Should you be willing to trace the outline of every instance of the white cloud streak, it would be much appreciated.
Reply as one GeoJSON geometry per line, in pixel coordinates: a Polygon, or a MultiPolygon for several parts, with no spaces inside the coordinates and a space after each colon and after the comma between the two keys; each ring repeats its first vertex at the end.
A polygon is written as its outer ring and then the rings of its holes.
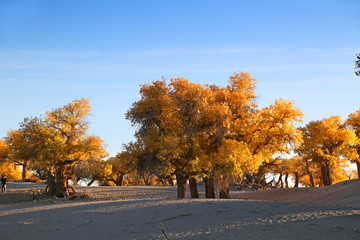
{"type": "Polygon", "coordinates": [[[182,49],[164,49],[144,50],[132,52],[129,54],[133,54],[137,56],[167,56],[182,55],[180,56],[189,55],[227,55],[247,53],[277,53],[286,51],[286,48],[223,48],[203,49],[199,49],[186,48],[182,49]]]}

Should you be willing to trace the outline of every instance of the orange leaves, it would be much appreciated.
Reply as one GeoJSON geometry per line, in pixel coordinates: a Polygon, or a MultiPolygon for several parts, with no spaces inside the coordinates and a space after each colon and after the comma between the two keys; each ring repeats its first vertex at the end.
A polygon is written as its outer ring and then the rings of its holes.
{"type": "Polygon", "coordinates": [[[127,112],[127,118],[139,126],[136,136],[144,144],[145,148],[163,160],[167,159],[170,165],[181,171],[196,172],[217,169],[225,174],[238,174],[245,171],[256,171],[260,163],[276,153],[288,151],[290,143],[297,147],[301,140],[301,136],[294,123],[301,121],[302,114],[300,110],[294,107],[294,102],[280,99],[267,108],[259,109],[255,103],[255,90],[257,81],[247,73],[236,73],[230,77],[228,86],[224,88],[214,85],[209,86],[189,82],[187,79],[180,78],[172,79],[167,85],[165,79],[141,86],[141,100],[134,103],[132,108],[127,112]]]}
{"type": "Polygon", "coordinates": [[[360,164],[360,110],[357,111],[352,113],[351,113],[348,118],[346,122],[346,124],[350,129],[354,131],[356,135],[359,142],[356,144],[352,144],[351,148],[352,156],[350,159],[352,162],[357,162],[358,168],[358,172],[360,169],[359,170],[360,164]]]}
{"type": "Polygon", "coordinates": [[[96,136],[84,136],[81,142],[78,143],[79,148],[77,149],[80,151],[75,151],[74,154],[74,159],[82,161],[86,161],[90,159],[94,160],[99,161],[108,156],[108,154],[105,148],[106,146],[104,142],[100,137],[96,136]]]}
{"type": "Polygon", "coordinates": [[[55,157],[55,161],[62,162],[71,161],[69,162],[84,161],[91,158],[96,159],[101,159],[107,155],[103,141],[99,137],[86,135],[86,131],[88,127],[86,118],[91,108],[88,100],[83,98],[80,100],[76,100],[60,108],[47,112],[47,116],[45,119],[47,126],[52,133],[51,136],[53,148],[51,152],[55,157]]]}
{"type": "Polygon", "coordinates": [[[355,111],[357,112],[352,113],[349,115],[347,120],[346,123],[349,127],[350,129],[354,130],[357,136],[360,137],[360,110],[355,111]]]}
{"type": "Polygon", "coordinates": [[[256,172],[261,164],[263,160],[261,155],[252,154],[251,150],[249,149],[247,143],[241,142],[234,140],[229,139],[224,141],[218,150],[214,158],[215,165],[219,168],[218,174],[225,176],[230,175],[234,176],[238,176],[243,174],[247,172],[256,172]]]}
{"type": "Polygon", "coordinates": [[[76,138],[76,135],[80,135],[85,133],[87,129],[87,123],[85,119],[89,112],[91,108],[90,104],[88,99],[83,98],[80,100],[74,100],[73,102],[66,105],[61,108],[46,112],[46,116],[45,120],[49,125],[58,130],[60,130],[62,135],[68,139],[72,138],[76,138]]]}
{"type": "Polygon", "coordinates": [[[8,161],[0,161],[0,176],[6,175],[9,181],[10,180],[21,180],[22,178],[22,174],[21,167],[12,162],[8,161]]]}
{"type": "Polygon", "coordinates": [[[235,99],[237,99],[241,101],[251,101],[254,97],[255,99],[255,91],[257,82],[256,79],[251,78],[249,73],[245,73],[242,72],[238,73],[234,73],[234,75],[230,77],[229,81],[229,85],[227,86],[227,90],[228,90],[236,95],[235,99]]]}
{"type": "Polygon", "coordinates": [[[20,161],[29,161],[33,167],[40,169],[48,169],[56,165],[63,164],[67,165],[75,162],[84,161],[91,159],[101,159],[107,156],[104,143],[99,137],[86,135],[87,125],[86,117],[91,109],[88,99],[76,100],[60,108],[47,112],[45,118],[26,118],[18,131],[10,131],[7,138],[13,148],[13,160],[20,161]]]}
{"type": "Polygon", "coordinates": [[[8,143],[0,139],[0,161],[3,161],[9,159],[9,158],[11,154],[11,149],[8,143]]]}
{"type": "Polygon", "coordinates": [[[345,128],[344,122],[342,120],[340,116],[331,116],[333,117],[323,119],[319,121],[315,121],[311,122],[301,129],[303,132],[304,143],[300,151],[299,150],[300,154],[320,163],[323,165],[337,165],[341,157],[353,157],[352,155],[353,153],[350,148],[351,145],[358,145],[358,140],[356,136],[354,131],[345,128]]]}
{"type": "Polygon", "coordinates": [[[257,146],[261,146],[273,152],[288,152],[291,145],[296,148],[301,144],[302,138],[300,131],[296,128],[295,123],[298,122],[302,122],[302,118],[303,114],[299,109],[294,107],[294,101],[285,100],[281,99],[275,101],[275,103],[269,106],[264,108],[257,111],[257,120],[255,126],[254,134],[255,142],[257,146]]]}

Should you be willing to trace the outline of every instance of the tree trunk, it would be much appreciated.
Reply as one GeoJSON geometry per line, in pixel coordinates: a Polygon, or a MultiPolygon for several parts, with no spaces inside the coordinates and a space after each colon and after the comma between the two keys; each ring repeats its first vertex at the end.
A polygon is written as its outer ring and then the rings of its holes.
{"type": "Polygon", "coordinates": [[[261,165],[258,170],[258,174],[257,172],[255,181],[258,185],[258,188],[260,185],[260,188],[265,189],[267,188],[267,186],[265,174],[265,165],[261,165]]]}
{"type": "Polygon", "coordinates": [[[211,177],[204,177],[205,187],[206,198],[215,198],[215,189],[214,180],[213,176],[209,176],[211,177]]]}
{"type": "Polygon", "coordinates": [[[55,181],[56,197],[62,198],[68,195],[67,188],[67,181],[65,177],[65,173],[66,169],[65,165],[61,165],[56,168],[56,169],[55,181]]]}
{"type": "Polygon", "coordinates": [[[181,173],[176,173],[177,189],[177,197],[180,198],[186,198],[187,194],[187,179],[185,175],[181,173]]]}
{"type": "Polygon", "coordinates": [[[223,178],[219,180],[217,185],[218,187],[219,195],[220,199],[228,199],[230,198],[229,191],[229,180],[227,178],[223,178]]]}
{"type": "Polygon", "coordinates": [[[275,185],[276,189],[281,182],[282,184],[282,174],[281,172],[278,180],[276,184],[275,185]]]}
{"type": "Polygon", "coordinates": [[[25,180],[27,177],[28,166],[28,162],[25,161],[22,165],[22,180],[25,180]]]}
{"type": "Polygon", "coordinates": [[[95,181],[95,178],[93,178],[87,185],[87,186],[91,186],[95,181]]]}
{"type": "Polygon", "coordinates": [[[309,176],[310,182],[312,187],[315,187],[315,184],[313,176],[310,170],[310,169],[308,161],[306,161],[306,170],[309,176]]]}
{"type": "Polygon", "coordinates": [[[288,179],[289,175],[290,174],[286,173],[285,178],[285,187],[288,188],[288,179]]]}
{"type": "Polygon", "coordinates": [[[332,185],[331,173],[330,166],[328,165],[324,165],[326,166],[321,166],[321,170],[323,181],[324,186],[332,185]]]}
{"type": "Polygon", "coordinates": [[[122,184],[124,176],[122,173],[121,175],[117,177],[116,182],[115,181],[116,186],[122,186],[122,184]]]}
{"type": "Polygon", "coordinates": [[[48,171],[47,176],[46,184],[47,182],[46,192],[52,195],[55,195],[56,191],[55,186],[55,176],[50,172],[52,171],[48,171]]]}
{"type": "Polygon", "coordinates": [[[313,176],[311,172],[307,173],[309,174],[310,182],[312,187],[315,187],[315,184],[313,176]]]}
{"type": "Polygon", "coordinates": [[[360,162],[358,162],[360,161],[356,162],[357,166],[358,176],[359,179],[360,177],[360,162]]]}
{"type": "Polygon", "coordinates": [[[298,172],[295,172],[295,183],[294,188],[298,188],[299,182],[299,176],[298,172]]]}
{"type": "Polygon", "coordinates": [[[69,196],[72,196],[76,194],[77,192],[74,188],[73,186],[68,185],[68,188],[69,196]]]}
{"type": "Polygon", "coordinates": [[[189,180],[190,190],[191,198],[199,198],[197,183],[197,181],[195,177],[190,177],[189,180]]]}
{"type": "Polygon", "coordinates": [[[145,176],[145,173],[143,176],[144,183],[147,187],[148,186],[152,185],[151,177],[149,176],[145,176]]]}
{"type": "Polygon", "coordinates": [[[220,199],[228,199],[230,198],[229,189],[229,184],[227,183],[228,184],[224,184],[219,190],[219,195],[220,199]]]}

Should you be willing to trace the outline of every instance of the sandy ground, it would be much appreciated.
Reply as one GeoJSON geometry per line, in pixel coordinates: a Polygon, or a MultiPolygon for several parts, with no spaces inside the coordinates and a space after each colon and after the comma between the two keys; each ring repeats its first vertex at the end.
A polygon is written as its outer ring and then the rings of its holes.
{"type": "MultiPolygon", "coordinates": [[[[51,199],[40,193],[46,187],[41,183],[8,183],[8,194],[0,194],[0,239],[82,239],[206,239],[360,239],[360,207],[353,202],[360,196],[354,189],[360,189],[360,181],[356,180],[324,188],[310,189],[283,189],[259,192],[231,192],[232,197],[248,199],[231,199],[227,200],[213,199],[176,199],[176,188],[170,187],[145,187],[141,186],[123,187],[75,187],[81,196],[85,193],[89,198],[85,200],[79,197],[72,200],[68,199],[51,199]],[[327,195],[331,200],[325,199],[327,195]]],[[[200,187],[200,196],[203,196],[203,191],[200,187]]]]}
{"type": "Polygon", "coordinates": [[[330,186],[313,188],[301,188],[279,189],[269,190],[254,192],[233,192],[232,197],[241,199],[262,200],[272,201],[289,202],[303,203],[308,204],[312,204],[324,206],[336,206],[345,207],[360,208],[360,179],[353,179],[355,180],[346,181],[335,184],[330,186]]]}

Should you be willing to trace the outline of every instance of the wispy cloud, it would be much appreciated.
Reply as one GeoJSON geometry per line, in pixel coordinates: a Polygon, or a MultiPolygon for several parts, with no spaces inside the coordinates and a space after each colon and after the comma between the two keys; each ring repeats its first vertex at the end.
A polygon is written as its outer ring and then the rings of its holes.
{"type": "Polygon", "coordinates": [[[275,53],[282,52],[286,51],[286,48],[238,48],[215,48],[205,49],[185,48],[165,49],[141,50],[128,53],[129,54],[134,54],[137,56],[167,56],[182,55],[180,56],[187,55],[225,55],[230,54],[253,53],[275,53]]]}
{"type": "Polygon", "coordinates": [[[31,50],[21,49],[5,51],[2,51],[0,57],[4,58],[5,55],[13,57],[20,56],[26,58],[31,58],[46,59],[50,58],[55,59],[71,59],[88,58],[86,59],[96,58],[100,57],[104,59],[115,59],[125,57],[152,57],[175,56],[182,56],[205,55],[228,55],[246,53],[275,53],[285,51],[285,49],[281,48],[235,48],[216,48],[206,49],[184,48],[166,48],[162,49],[153,49],[133,50],[129,50],[110,52],[106,52],[94,50],[84,51],[73,51],[51,50],[42,49],[38,50],[31,50]]]}
{"type": "Polygon", "coordinates": [[[292,64],[284,64],[278,63],[280,64],[273,64],[266,66],[259,64],[259,66],[251,66],[247,69],[250,71],[263,72],[278,72],[299,71],[304,70],[309,71],[327,69],[330,71],[332,70],[336,71],[341,70],[351,70],[353,66],[344,65],[346,64],[329,63],[307,64],[302,63],[292,64]]]}
{"type": "Polygon", "coordinates": [[[15,54],[16,53],[24,55],[36,57],[51,58],[86,58],[99,57],[103,54],[99,51],[69,51],[49,50],[15,50],[15,54]]]}
{"type": "MultiPolygon", "coordinates": [[[[225,48],[193,49],[165,49],[119,52],[107,53],[99,51],[72,51],[44,50],[18,50],[8,51],[0,56],[0,77],[18,77],[22,78],[31,77],[54,79],[72,79],[76,78],[89,79],[112,79],[127,75],[134,76],[149,74],[158,76],[167,75],[206,74],[219,73],[228,75],[238,71],[243,71],[253,73],[275,73],[287,73],[303,75],[307,73],[311,75],[321,72],[333,73],[339,71],[353,72],[353,62],[349,63],[350,57],[346,56],[348,62],[341,61],[336,57],[327,58],[322,54],[333,50],[312,48],[300,49],[278,48],[225,48]],[[319,56],[315,60],[314,56],[319,56]]],[[[333,54],[353,54],[351,48],[340,48],[333,54]]]]}
{"type": "Polygon", "coordinates": [[[360,47],[356,47],[358,48],[304,48],[302,51],[308,54],[315,54],[325,56],[331,56],[346,55],[350,55],[355,54],[360,52],[360,47]]]}
{"type": "Polygon", "coordinates": [[[125,89],[137,88],[137,86],[133,84],[124,82],[120,84],[112,83],[96,82],[90,83],[92,82],[87,82],[67,81],[69,80],[64,81],[53,79],[44,80],[30,77],[30,78],[23,79],[21,80],[17,78],[0,78],[0,81],[3,85],[1,89],[2,91],[15,90],[12,86],[17,85],[16,90],[37,91],[54,90],[59,91],[57,90],[72,89],[118,89],[127,88],[125,89]],[[8,88],[7,85],[11,85],[8,88]]]}

